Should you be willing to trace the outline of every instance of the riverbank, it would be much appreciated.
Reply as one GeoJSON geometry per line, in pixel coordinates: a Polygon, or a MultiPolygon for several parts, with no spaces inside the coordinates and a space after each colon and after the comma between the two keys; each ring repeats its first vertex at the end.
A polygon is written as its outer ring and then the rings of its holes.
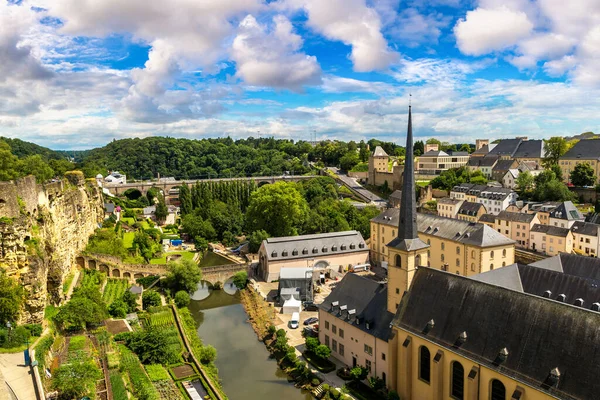
{"type": "Polygon", "coordinates": [[[240,290],[240,300],[249,318],[249,322],[256,334],[259,340],[263,341],[268,332],[268,328],[270,325],[274,325],[274,310],[264,299],[258,292],[249,287],[243,290],[240,290]]]}

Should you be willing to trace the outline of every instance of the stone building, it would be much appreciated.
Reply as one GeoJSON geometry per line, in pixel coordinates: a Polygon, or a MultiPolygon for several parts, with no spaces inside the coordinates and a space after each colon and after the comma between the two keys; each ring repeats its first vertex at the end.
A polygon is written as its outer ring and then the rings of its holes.
{"type": "Polygon", "coordinates": [[[457,213],[456,218],[460,220],[472,222],[479,222],[480,217],[487,212],[486,208],[483,204],[474,202],[463,201],[459,208],[457,213]]]}
{"type": "Polygon", "coordinates": [[[390,156],[379,146],[377,146],[374,152],[369,156],[368,178],[367,180],[369,185],[378,186],[382,186],[387,182],[388,187],[392,190],[400,189],[402,182],[402,178],[404,167],[396,162],[390,168],[390,156]]]}

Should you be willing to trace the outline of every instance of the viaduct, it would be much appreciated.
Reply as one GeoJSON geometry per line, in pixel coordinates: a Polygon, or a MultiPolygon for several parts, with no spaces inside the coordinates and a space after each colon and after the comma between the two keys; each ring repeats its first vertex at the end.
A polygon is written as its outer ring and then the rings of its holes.
{"type": "Polygon", "coordinates": [[[208,179],[186,180],[164,181],[163,182],[149,181],[120,184],[104,183],[103,187],[109,190],[114,195],[118,195],[122,194],[129,189],[137,189],[143,194],[153,187],[163,190],[164,193],[169,193],[170,189],[175,189],[185,184],[192,185],[198,182],[219,182],[242,181],[253,181],[259,186],[280,181],[298,181],[307,180],[316,177],[315,175],[309,175],[305,176],[299,175],[284,175],[280,176],[245,177],[243,177],[208,179]]]}

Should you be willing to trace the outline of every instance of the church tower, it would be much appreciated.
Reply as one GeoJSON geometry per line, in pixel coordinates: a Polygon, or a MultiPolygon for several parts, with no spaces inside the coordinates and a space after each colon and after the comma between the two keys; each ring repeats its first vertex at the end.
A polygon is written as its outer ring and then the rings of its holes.
{"type": "Polygon", "coordinates": [[[427,265],[428,257],[427,250],[429,246],[418,238],[416,202],[416,191],[414,171],[413,141],[412,126],[411,105],[409,105],[408,124],[406,144],[406,153],[398,227],[397,237],[387,244],[389,257],[388,272],[388,302],[387,307],[389,312],[396,313],[397,308],[404,293],[408,288],[418,266],[427,265]]]}

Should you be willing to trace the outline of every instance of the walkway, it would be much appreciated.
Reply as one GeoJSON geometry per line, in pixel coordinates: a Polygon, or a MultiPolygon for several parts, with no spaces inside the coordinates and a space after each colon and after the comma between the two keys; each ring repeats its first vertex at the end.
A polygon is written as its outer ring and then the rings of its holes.
{"type": "Polygon", "coordinates": [[[354,178],[352,178],[345,174],[341,173],[339,169],[332,167],[328,168],[333,171],[344,184],[352,190],[357,192],[364,197],[368,199],[378,207],[387,205],[387,201],[376,195],[365,188],[354,178]]]}
{"type": "Polygon", "coordinates": [[[23,352],[17,352],[19,353],[0,354],[0,372],[13,390],[19,400],[32,400],[36,399],[36,395],[32,373],[30,368],[24,365],[24,357],[23,352]]]}

